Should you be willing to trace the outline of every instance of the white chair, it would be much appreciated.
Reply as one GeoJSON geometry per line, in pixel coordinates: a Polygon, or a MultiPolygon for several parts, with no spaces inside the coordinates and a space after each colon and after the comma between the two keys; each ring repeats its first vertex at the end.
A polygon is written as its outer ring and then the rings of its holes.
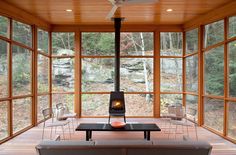
{"type": "Polygon", "coordinates": [[[58,112],[57,118],[60,120],[60,119],[62,120],[66,119],[71,118],[72,124],[73,130],[74,128],[74,122],[73,120],[75,119],[77,123],[78,126],[77,114],[75,113],[71,113],[69,110],[69,109],[67,105],[62,103],[58,103],[57,105],[56,103],[56,108],[58,112]]]}
{"type": "Polygon", "coordinates": [[[55,133],[57,128],[57,127],[61,127],[63,135],[64,140],[65,139],[64,126],[68,125],[68,126],[70,137],[71,139],[71,134],[70,129],[69,122],[68,120],[58,121],[59,120],[55,121],[54,122],[55,117],[54,119],[54,114],[52,110],[53,109],[47,108],[43,110],[42,109],[43,118],[44,116],[43,124],[43,128],[42,139],[44,139],[45,126],[46,127],[50,127],[51,129],[50,135],[50,139],[52,139],[52,130],[54,126],[55,128],[55,133]],[[49,118],[52,117],[51,120],[53,120],[49,123],[46,123],[46,120],[49,118]]]}
{"type": "MultiPolygon", "coordinates": [[[[183,106],[175,106],[177,107],[171,106],[173,107],[169,107],[170,109],[169,111],[173,112],[175,116],[170,119],[170,125],[169,129],[171,129],[171,125],[175,125],[175,130],[174,135],[175,133],[175,139],[176,137],[178,126],[181,126],[183,131],[183,127],[186,127],[187,133],[188,138],[189,136],[189,127],[191,127],[194,123],[196,138],[198,141],[197,131],[196,122],[192,123],[188,121],[187,116],[186,108],[183,106]]],[[[192,111],[192,115],[194,112],[195,111],[192,111]]],[[[195,113],[196,115],[196,110],[195,113]]],[[[170,135],[170,130],[169,133],[170,135]]],[[[183,133],[184,135],[184,130],[183,133]]],[[[168,137],[169,139],[169,134],[168,137]]]]}

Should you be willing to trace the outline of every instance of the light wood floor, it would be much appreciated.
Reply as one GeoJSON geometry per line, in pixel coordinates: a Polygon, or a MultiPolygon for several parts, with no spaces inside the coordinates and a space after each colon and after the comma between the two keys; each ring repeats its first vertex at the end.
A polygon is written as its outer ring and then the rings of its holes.
{"type": "MultiPolygon", "coordinates": [[[[41,141],[42,131],[42,124],[38,125],[40,126],[35,127],[7,142],[1,145],[0,146],[0,155],[36,155],[35,146],[41,141]]],[[[213,148],[212,155],[236,155],[236,145],[230,142],[225,140],[218,136],[202,128],[198,127],[198,133],[199,139],[205,140],[209,141],[213,148]]],[[[132,139],[143,139],[143,133],[141,132],[93,132],[93,139],[132,139]]],[[[156,139],[160,140],[164,139],[168,139],[168,135],[166,132],[169,131],[165,127],[169,126],[164,122],[167,120],[160,119],[148,118],[142,119],[144,118],[138,118],[134,119],[128,118],[128,122],[135,122],[150,123],[155,122],[163,130],[160,132],[151,132],[151,139],[156,139]]],[[[93,122],[106,122],[108,119],[88,118],[78,119],[78,123],[84,122],[82,123],[93,122]]],[[[85,132],[76,132],[72,133],[72,140],[85,140],[85,132]]],[[[183,139],[182,129],[183,128],[179,127],[179,132],[176,136],[176,139],[183,139]]],[[[195,131],[193,127],[190,127],[190,138],[195,139],[195,131]]],[[[46,133],[45,138],[49,138],[50,129],[46,129],[46,133]]],[[[170,133],[169,139],[175,139],[175,135],[170,133]]],[[[68,130],[66,136],[67,140],[69,137],[68,130]]],[[[59,128],[57,134],[62,133],[59,128]]]]}

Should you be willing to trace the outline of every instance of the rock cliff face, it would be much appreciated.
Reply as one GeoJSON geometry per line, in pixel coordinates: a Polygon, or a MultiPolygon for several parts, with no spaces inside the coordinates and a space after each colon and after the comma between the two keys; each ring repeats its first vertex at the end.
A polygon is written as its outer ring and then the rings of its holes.
{"type": "MultiPolygon", "coordinates": [[[[62,86],[69,89],[74,87],[74,59],[70,58],[58,58],[53,60],[53,83],[58,86],[62,86]]],[[[73,51],[69,50],[62,49],[57,52],[61,55],[67,55],[71,53],[72,55],[73,51]]]]}

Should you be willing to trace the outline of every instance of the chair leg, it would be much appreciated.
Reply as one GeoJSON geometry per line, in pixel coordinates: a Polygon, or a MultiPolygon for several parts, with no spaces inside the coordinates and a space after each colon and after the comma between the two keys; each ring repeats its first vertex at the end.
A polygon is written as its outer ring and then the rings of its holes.
{"type": "Polygon", "coordinates": [[[50,139],[52,139],[52,128],[54,127],[51,127],[50,135],[50,139]]]}
{"type": "Polygon", "coordinates": [[[108,123],[109,125],[110,122],[110,116],[109,114],[108,123]]]}
{"type": "Polygon", "coordinates": [[[64,128],[65,127],[61,126],[62,127],[63,137],[65,141],[65,137],[64,128]]]}
{"type": "Polygon", "coordinates": [[[45,127],[45,123],[44,121],[43,127],[42,140],[44,139],[44,131],[45,127]]]}
{"type": "Polygon", "coordinates": [[[198,135],[197,130],[197,126],[198,125],[194,124],[195,128],[195,132],[197,141],[198,141],[198,135]]]}
{"type": "Polygon", "coordinates": [[[70,137],[71,140],[71,135],[70,126],[68,122],[69,133],[70,137]]]}

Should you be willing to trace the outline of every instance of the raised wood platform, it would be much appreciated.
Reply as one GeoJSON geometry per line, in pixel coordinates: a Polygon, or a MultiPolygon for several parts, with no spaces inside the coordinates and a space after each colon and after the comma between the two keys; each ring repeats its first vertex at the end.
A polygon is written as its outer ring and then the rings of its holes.
{"type": "MultiPolygon", "coordinates": [[[[24,133],[5,143],[0,146],[0,155],[36,155],[35,148],[36,144],[38,144],[41,139],[42,129],[41,123],[39,126],[35,127],[24,133]]],[[[210,142],[213,147],[212,155],[236,155],[236,145],[204,129],[199,127],[198,130],[199,139],[206,140],[210,142]]],[[[93,131],[93,138],[96,139],[143,139],[143,133],[139,132],[135,132],[131,134],[128,132],[121,132],[123,133],[115,132],[99,132],[93,131]]],[[[152,123],[156,123],[163,130],[160,132],[155,132],[151,133],[152,139],[168,139],[168,134],[165,133],[165,120],[150,118],[141,119],[143,118],[137,118],[133,119],[129,118],[126,122],[131,122],[152,123]]],[[[101,122],[99,123],[107,122],[107,119],[103,118],[104,119],[95,118],[97,119],[91,118],[92,119],[86,118],[82,118],[84,119],[79,119],[79,123],[84,123],[101,122]]],[[[73,140],[79,139],[77,140],[84,140],[85,132],[74,132],[72,135],[73,140]]],[[[195,135],[194,128],[190,128],[190,138],[195,139],[195,135]]],[[[176,139],[183,139],[183,134],[177,134],[176,139]]],[[[47,129],[45,137],[49,137],[50,129],[47,129]]],[[[175,139],[174,134],[171,134],[169,139],[175,139]]],[[[69,138],[69,134],[67,132],[67,138],[69,138]]],[[[60,129],[57,130],[60,132],[60,129]]]]}

